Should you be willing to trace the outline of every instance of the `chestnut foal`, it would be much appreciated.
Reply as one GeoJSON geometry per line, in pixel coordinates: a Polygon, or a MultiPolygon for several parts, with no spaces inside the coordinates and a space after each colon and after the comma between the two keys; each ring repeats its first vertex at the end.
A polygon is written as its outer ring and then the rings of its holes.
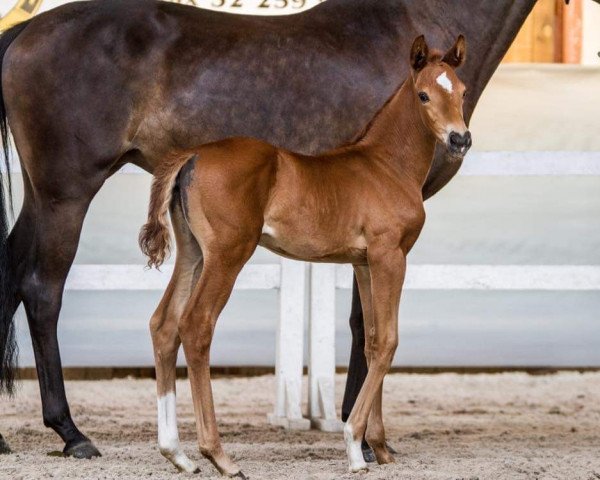
{"type": "Polygon", "coordinates": [[[157,372],[159,415],[159,445],[162,453],[181,470],[194,471],[196,467],[179,448],[175,412],[175,361],[181,339],[189,368],[201,452],[225,475],[245,478],[239,468],[222,450],[215,418],[209,371],[209,352],[217,318],[227,302],[239,272],[259,244],[285,257],[314,262],[351,263],[355,270],[364,311],[368,375],[344,429],[350,471],[366,470],[360,444],[365,435],[380,464],[394,461],[386,447],[382,413],[382,385],[398,344],[398,309],[408,254],[420,234],[425,218],[421,191],[433,159],[436,141],[442,142],[455,157],[463,157],[472,142],[461,112],[465,88],[453,70],[464,62],[467,44],[461,35],[447,54],[430,53],[422,35],[415,40],[410,53],[411,75],[371,122],[355,143],[313,158],[289,152],[254,139],[235,138],[201,146],[190,151],[174,153],[158,167],[152,189],[148,220],[140,235],[140,244],[151,265],[161,266],[170,247],[167,212],[170,208],[177,247],[175,268],[169,286],[151,322],[157,372]]]}

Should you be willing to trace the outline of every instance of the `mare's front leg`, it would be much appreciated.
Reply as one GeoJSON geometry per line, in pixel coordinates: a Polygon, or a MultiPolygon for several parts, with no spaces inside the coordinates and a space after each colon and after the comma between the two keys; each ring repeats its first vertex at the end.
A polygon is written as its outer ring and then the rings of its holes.
{"type": "Polygon", "coordinates": [[[209,362],[210,348],[217,319],[229,298],[238,274],[255,249],[258,238],[254,242],[225,245],[205,249],[205,259],[202,273],[182,316],[179,326],[179,332],[188,365],[193,397],[201,453],[212,462],[221,474],[231,477],[246,478],[239,468],[223,450],[221,443],[214,411],[214,405],[210,377],[210,366],[209,362]]]}
{"type": "Polygon", "coordinates": [[[151,320],[150,327],[155,357],[158,413],[158,443],[161,454],[175,465],[178,471],[199,473],[200,469],[189,459],[180,446],[177,423],[176,406],[176,364],[180,341],[178,330],[178,324],[201,267],[202,253],[185,222],[179,204],[175,204],[171,211],[171,219],[177,245],[177,256],[173,274],[164,295],[151,320]]]}
{"type": "Polygon", "coordinates": [[[365,330],[362,304],[355,273],[353,281],[352,302],[349,322],[351,331],[352,338],[350,358],[346,383],[342,405],[342,411],[341,418],[343,422],[347,421],[353,408],[368,371],[365,355],[365,330]]]}
{"type": "Polygon", "coordinates": [[[370,414],[383,383],[384,376],[389,371],[398,343],[398,310],[403,281],[406,267],[405,256],[400,248],[388,248],[378,245],[372,245],[368,251],[368,260],[371,279],[371,299],[373,315],[373,336],[368,374],[349,418],[345,426],[344,431],[350,472],[356,472],[368,469],[362,454],[361,443],[366,430],[370,414]]]}

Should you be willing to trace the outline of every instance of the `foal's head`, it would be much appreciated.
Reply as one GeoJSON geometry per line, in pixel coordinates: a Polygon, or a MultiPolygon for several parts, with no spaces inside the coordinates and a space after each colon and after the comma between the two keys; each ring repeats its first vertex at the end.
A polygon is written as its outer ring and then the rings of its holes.
{"type": "Polygon", "coordinates": [[[466,56],[466,40],[461,34],[455,44],[445,55],[434,53],[430,54],[425,38],[421,36],[414,41],[411,51],[410,63],[415,90],[414,93],[417,97],[422,120],[440,142],[446,146],[452,156],[462,158],[472,145],[471,135],[467,128],[463,116],[463,101],[466,91],[465,86],[456,75],[455,70],[464,63],[466,56]]]}

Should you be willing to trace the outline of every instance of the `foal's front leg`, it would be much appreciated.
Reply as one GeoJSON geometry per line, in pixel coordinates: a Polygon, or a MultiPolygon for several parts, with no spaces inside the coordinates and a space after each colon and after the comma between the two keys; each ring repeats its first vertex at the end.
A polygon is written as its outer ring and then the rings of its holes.
{"type": "MultiPolygon", "coordinates": [[[[378,463],[381,464],[393,463],[394,459],[387,447],[385,436],[385,431],[383,422],[382,401],[382,396],[383,386],[380,386],[375,397],[368,420],[365,437],[375,456],[378,463]]],[[[364,354],[367,361],[367,365],[370,367],[372,359],[375,337],[375,332],[372,301],[371,284],[371,276],[369,266],[354,266],[363,312],[365,336],[365,349],[364,354]]]]}
{"type": "Polygon", "coordinates": [[[383,383],[384,376],[388,372],[395,353],[398,341],[398,312],[400,296],[406,267],[405,256],[400,248],[391,249],[372,247],[368,257],[371,276],[371,296],[373,316],[374,337],[368,375],[358,397],[355,405],[344,429],[350,472],[356,472],[367,469],[367,465],[362,455],[361,442],[366,430],[368,419],[375,400],[383,383]]]}

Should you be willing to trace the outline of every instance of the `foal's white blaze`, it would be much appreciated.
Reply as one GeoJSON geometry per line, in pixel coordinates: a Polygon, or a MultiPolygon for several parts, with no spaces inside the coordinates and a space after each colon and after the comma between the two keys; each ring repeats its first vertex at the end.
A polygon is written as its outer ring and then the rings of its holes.
{"type": "Polygon", "coordinates": [[[447,76],[447,72],[443,72],[442,74],[437,77],[436,82],[449,93],[453,93],[453,85],[451,81],[447,76]]]}
{"type": "Polygon", "coordinates": [[[166,395],[158,398],[158,441],[161,454],[169,460],[181,471],[192,473],[199,469],[183,452],[180,447],[178,435],[176,409],[176,397],[174,392],[170,392],[166,395]]]}
{"type": "Polygon", "coordinates": [[[344,427],[344,436],[349,464],[349,471],[353,473],[368,469],[367,463],[365,462],[361,446],[361,439],[355,440],[352,425],[347,422],[344,427]]]}

